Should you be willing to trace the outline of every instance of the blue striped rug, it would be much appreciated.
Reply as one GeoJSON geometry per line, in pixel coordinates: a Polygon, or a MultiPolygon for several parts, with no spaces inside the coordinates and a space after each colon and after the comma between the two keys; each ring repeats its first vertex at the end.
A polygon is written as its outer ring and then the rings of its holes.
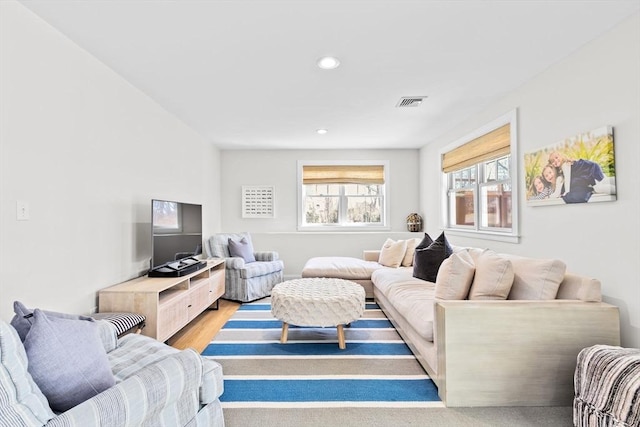
{"type": "Polygon", "coordinates": [[[242,305],[203,352],[203,356],[210,357],[223,365],[225,393],[221,396],[222,406],[227,408],[254,407],[298,408],[305,407],[444,407],[437,394],[437,389],[378,306],[368,302],[363,317],[345,329],[346,349],[339,350],[336,328],[311,328],[290,326],[287,344],[280,344],[281,322],[271,316],[269,298],[256,302],[242,305]]]}

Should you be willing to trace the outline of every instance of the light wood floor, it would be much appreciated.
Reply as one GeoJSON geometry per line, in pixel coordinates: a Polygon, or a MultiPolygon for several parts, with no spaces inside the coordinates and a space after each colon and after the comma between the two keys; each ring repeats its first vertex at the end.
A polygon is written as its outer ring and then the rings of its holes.
{"type": "Polygon", "coordinates": [[[167,341],[169,345],[181,350],[188,348],[192,348],[199,353],[203,351],[230,317],[237,311],[241,304],[240,303],[219,299],[219,310],[207,309],[186,326],[167,341]]]}

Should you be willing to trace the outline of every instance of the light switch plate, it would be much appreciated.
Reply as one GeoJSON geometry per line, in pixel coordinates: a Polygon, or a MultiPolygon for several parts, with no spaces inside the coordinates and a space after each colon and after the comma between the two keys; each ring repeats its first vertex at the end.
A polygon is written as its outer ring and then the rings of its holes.
{"type": "Polygon", "coordinates": [[[18,200],[16,206],[16,219],[20,221],[24,221],[29,220],[30,215],[29,208],[29,203],[26,201],[22,200],[18,200]]]}

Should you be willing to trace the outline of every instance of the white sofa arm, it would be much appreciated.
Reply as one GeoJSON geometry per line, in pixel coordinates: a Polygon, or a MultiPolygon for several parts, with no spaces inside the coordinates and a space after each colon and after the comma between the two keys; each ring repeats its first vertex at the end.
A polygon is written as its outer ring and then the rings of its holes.
{"type": "Polygon", "coordinates": [[[202,378],[203,366],[200,356],[193,350],[188,349],[168,356],[161,360],[144,368],[127,379],[69,410],[48,422],[46,426],[136,426],[144,423],[153,424],[163,424],[162,420],[169,420],[183,426],[195,417],[199,402],[198,392],[202,378]]]}
{"type": "Polygon", "coordinates": [[[274,251],[257,251],[259,252],[254,252],[254,255],[256,259],[256,261],[262,262],[275,261],[279,259],[279,253],[274,251]]]}
{"type": "Polygon", "coordinates": [[[363,251],[363,259],[366,261],[371,261],[378,262],[380,253],[380,250],[367,250],[363,251]]]}
{"type": "Polygon", "coordinates": [[[573,376],[579,351],[584,348],[596,344],[620,345],[619,308],[605,303],[564,300],[542,301],[488,301],[437,301],[435,307],[434,340],[437,344],[437,381],[439,394],[447,406],[524,406],[528,405],[545,406],[571,405],[573,397],[573,376]]]}

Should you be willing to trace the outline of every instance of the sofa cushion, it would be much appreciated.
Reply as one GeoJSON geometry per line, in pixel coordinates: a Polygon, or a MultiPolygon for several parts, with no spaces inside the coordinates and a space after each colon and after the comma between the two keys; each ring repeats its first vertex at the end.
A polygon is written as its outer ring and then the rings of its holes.
{"type": "Polygon", "coordinates": [[[460,251],[453,254],[443,261],[438,272],[435,284],[435,298],[447,300],[462,300],[467,298],[475,272],[475,266],[473,260],[467,251],[460,251]]]}
{"type": "Polygon", "coordinates": [[[421,241],[418,237],[413,239],[406,239],[407,245],[404,257],[402,261],[401,266],[405,267],[409,267],[413,265],[413,260],[416,248],[421,241]]]}
{"type": "MultiPolygon", "coordinates": [[[[13,305],[15,314],[11,321],[11,324],[15,329],[23,342],[34,321],[33,316],[33,310],[28,308],[22,303],[19,301],[14,301],[13,305]]],[[[50,317],[69,319],[91,320],[90,317],[78,315],[54,312],[52,311],[43,310],[43,313],[50,317]]]]}
{"type": "Polygon", "coordinates": [[[372,273],[377,270],[386,268],[376,261],[366,261],[359,258],[351,257],[313,257],[306,262],[302,271],[302,278],[313,277],[342,278],[349,280],[368,280],[372,278],[372,273]]]}
{"type": "Polygon", "coordinates": [[[413,277],[413,269],[410,267],[401,267],[396,269],[381,268],[373,272],[371,276],[371,281],[375,284],[375,288],[384,295],[387,296],[390,290],[397,285],[408,284],[408,283],[421,285],[429,287],[429,286],[433,287],[435,285],[417,278],[413,277]]]}
{"type": "Polygon", "coordinates": [[[433,283],[424,282],[414,278],[413,281],[409,281],[402,283],[396,283],[388,291],[387,298],[394,307],[405,319],[421,337],[429,341],[433,341],[434,297],[435,291],[433,283]]]}
{"type": "Polygon", "coordinates": [[[493,300],[502,300],[506,299],[513,284],[514,276],[512,262],[491,250],[485,250],[477,259],[475,265],[475,274],[469,295],[470,300],[486,299],[493,300]]]}
{"type": "Polygon", "coordinates": [[[40,310],[35,308],[33,324],[25,339],[24,344],[29,362],[28,369],[36,383],[47,398],[52,409],[56,411],[63,412],[113,386],[115,382],[105,351],[98,333],[98,327],[93,320],[83,320],[49,317],[40,310]]]}
{"type": "Polygon", "coordinates": [[[389,238],[384,242],[381,250],[378,262],[382,265],[387,267],[396,268],[400,266],[404,258],[407,246],[407,242],[405,240],[401,240],[395,241],[389,238]]]}
{"type": "Polygon", "coordinates": [[[0,420],[2,425],[17,425],[43,425],[56,416],[49,407],[47,400],[34,381],[27,368],[28,362],[26,353],[17,331],[4,321],[0,320],[0,420]]]}
{"type": "MultiPolygon", "coordinates": [[[[432,282],[436,281],[438,270],[442,262],[451,255],[453,251],[446,238],[443,231],[440,236],[431,244],[425,248],[417,247],[415,251],[413,273],[414,277],[432,282]]],[[[425,235],[425,240],[429,236],[425,235]]]]}
{"type": "Polygon", "coordinates": [[[233,238],[228,238],[228,244],[230,257],[239,257],[244,259],[245,263],[251,263],[256,261],[254,254],[254,250],[251,241],[244,237],[238,240],[234,240],[233,238]]]}
{"type": "Polygon", "coordinates": [[[551,300],[556,298],[560,284],[564,278],[566,270],[566,264],[560,260],[550,259],[538,259],[515,256],[516,255],[503,255],[512,262],[514,270],[514,282],[507,299],[524,300],[551,300]]]}

